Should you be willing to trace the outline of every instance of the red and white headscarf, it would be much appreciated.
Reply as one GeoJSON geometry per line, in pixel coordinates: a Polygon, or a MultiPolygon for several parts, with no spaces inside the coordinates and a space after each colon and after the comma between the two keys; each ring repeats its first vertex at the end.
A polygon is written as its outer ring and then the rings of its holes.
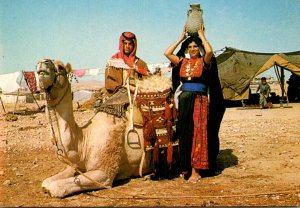
{"type": "Polygon", "coordinates": [[[138,63],[140,62],[135,63],[138,58],[136,56],[137,44],[137,40],[135,34],[131,32],[123,32],[120,37],[119,42],[119,50],[116,54],[112,56],[112,59],[123,59],[123,60],[127,66],[128,65],[131,68],[135,68],[137,71],[138,72],[143,75],[148,75],[148,70],[142,65],[138,63]],[[133,49],[129,56],[125,55],[123,51],[124,47],[124,46],[123,42],[126,40],[132,40],[133,42],[133,49]]]}

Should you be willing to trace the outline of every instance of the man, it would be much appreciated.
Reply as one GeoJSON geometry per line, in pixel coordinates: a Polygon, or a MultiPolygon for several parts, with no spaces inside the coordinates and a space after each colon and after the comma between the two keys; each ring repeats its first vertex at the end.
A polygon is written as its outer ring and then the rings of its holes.
{"type": "Polygon", "coordinates": [[[261,82],[258,87],[256,92],[260,91],[260,101],[259,99],[260,108],[264,108],[267,103],[267,99],[270,93],[271,89],[268,83],[267,82],[265,77],[262,77],[261,80],[261,82]]]}
{"type": "Polygon", "coordinates": [[[119,46],[119,50],[108,62],[106,67],[105,76],[105,87],[107,91],[111,94],[115,92],[121,87],[126,85],[128,77],[131,86],[135,86],[135,80],[146,76],[150,75],[150,71],[149,71],[146,63],[142,60],[136,56],[137,46],[137,40],[135,34],[128,32],[123,32],[120,37],[119,46]]]}

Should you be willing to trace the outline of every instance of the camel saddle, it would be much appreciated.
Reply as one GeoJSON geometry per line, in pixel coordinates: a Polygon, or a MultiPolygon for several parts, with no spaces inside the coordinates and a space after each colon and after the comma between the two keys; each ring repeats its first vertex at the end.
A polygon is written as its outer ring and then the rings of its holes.
{"type": "MultiPolygon", "coordinates": [[[[129,101],[128,96],[127,89],[122,87],[117,90],[114,94],[109,97],[102,103],[101,102],[94,106],[96,112],[104,112],[110,115],[113,115],[119,117],[126,117],[126,112],[129,105],[129,101]]],[[[134,125],[139,126],[141,127],[143,124],[143,120],[142,115],[140,111],[136,105],[134,105],[134,112],[133,121],[134,125]]]]}

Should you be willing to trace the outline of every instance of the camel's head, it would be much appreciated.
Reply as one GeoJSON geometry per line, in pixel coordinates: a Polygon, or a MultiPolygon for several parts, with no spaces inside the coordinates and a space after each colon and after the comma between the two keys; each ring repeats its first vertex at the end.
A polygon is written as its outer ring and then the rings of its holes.
{"type": "Polygon", "coordinates": [[[42,59],[38,62],[37,67],[37,71],[41,88],[47,92],[49,92],[54,88],[62,88],[69,84],[69,83],[67,75],[71,70],[71,65],[67,64],[65,68],[64,64],[61,61],[57,60],[46,59],[42,59]]]}

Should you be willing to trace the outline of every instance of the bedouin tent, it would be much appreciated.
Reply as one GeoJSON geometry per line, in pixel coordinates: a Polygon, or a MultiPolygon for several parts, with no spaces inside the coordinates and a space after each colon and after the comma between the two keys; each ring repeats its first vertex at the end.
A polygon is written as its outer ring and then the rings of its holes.
{"type": "Polygon", "coordinates": [[[226,47],[223,53],[217,56],[217,60],[219,72],[219,76],[224,98],[224,99],[229,100],[241,100],[249,98],[249,91],[250,83],[254,77],[269,69],[273,66],[278,66],[282,69],[285,69],[299,76],[300,76],[300,51],[285,53],[264,53],[252,52],[240,50],[234,48],[226,47]]]}

